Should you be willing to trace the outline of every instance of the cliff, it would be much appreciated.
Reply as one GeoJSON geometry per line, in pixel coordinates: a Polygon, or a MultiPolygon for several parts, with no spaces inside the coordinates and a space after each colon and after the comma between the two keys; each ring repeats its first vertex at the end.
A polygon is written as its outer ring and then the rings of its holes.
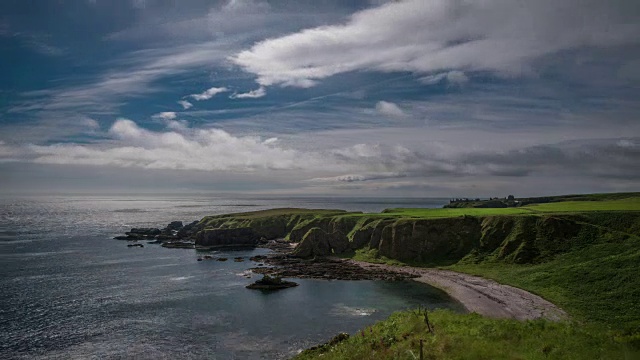
{"type": "Polygon", "coordinates": [[[341,210],[326,210],[283,208],[262,211],[228,214],[204,217],[196,226],[195,245],[205,247],[232,246],[254,246],[261,240],[270,240],[286,237],[299,223],[321,217],[330,216],[347,213],[341,210]]]}
{"type": "Polygon", "coordinates": [[[349,213],[335,210],[274,209],[269,211],[205,217],[198,225],[195,245],[208,246],[221,246],[234,244],[254,245],[261,239],[285,238],[291,242],[298,243],[292,255],[306,257],[348,254],[363,249],[378,257],[384,257],[407,263],[442,265],[464,262],[501,261],[512,263],[533,263],[543,261],[561,253],[599,241],[617,241],[640,233],[640,212],[615,213],[599,212],[589,213],[476,216],[465,216],[441,218],[417,218],[397,215],[349,213]]]}

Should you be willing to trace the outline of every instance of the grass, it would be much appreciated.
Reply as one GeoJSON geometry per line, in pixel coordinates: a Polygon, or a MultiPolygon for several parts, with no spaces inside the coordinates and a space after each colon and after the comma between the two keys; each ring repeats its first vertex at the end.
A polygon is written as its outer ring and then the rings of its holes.
{"type": "Polygon", "coordinates": [[[549,261],[541,264],[525,265],[499,263],[457,264],[447,268],[455,270],[494,279],[499,282],[528,290],[545,298],[565,309],[573,318],[584,323],[598,324],[623,336],[640,334],[640,276],[638,276],[638,267],[640,263],[640,238],[630,237],[622,242],[616,243],[599,243],[560,255],[549,261]]]}
{"type": "Polygon", "coordinates": [[[424,359],[587,359],[636,359],[639,353],[615,341],[606,334],[592,327],[576,326],[570,323],[555,323],[544,320],[525,321],[489,319],[476,314],[467,314],[463,315],[444,310],[437,310],[429,313],[429,319],[434,328],[434,333],[429,333],[423,315],[415,311],[408,311],[395,313],[385,320],[354,334],[348,339],[334,346],[325,346],[313,351],[306,351],[294,358],[299,360],[312,359],[391,359],[398,360],[419,358],[420,340],[424,339],[423,348],[424,359]]]}
{"type": "MultiPolygon", "coordinates": [[[[556,202],[541,204],[534,204],[520,207],[504,208],[398,208],[385,210],[381,215],[389,216],[419,218],[441,218],[467,216],[521,215],[525,214],[548,213],[572,213],[598,211],[640,211],[640,197],[609,200],[569,201],[561,202],[556,202]]],[[[369,216],[374,214],[362,214],[369,216]]]]}
{"type": "Polygon", "coordinates": [[[550,203],[529,205],[523,208],[533,211],[540,212],[578,212],[601,211],[640,211],[640,197],[634,197],[636,198],[631,198],[615,200],[597,201],[571,201],[550,203]]]}
{"type": "Polygon", "coordinates": [[[532,214],[530,210],[525,208],[398,208],[394,209],[386,209],[382,215],[403,217],[422,218],[442,218],[466,216],[481,216],[504,215],[532,214]]]}
{"type": "MultiPolygon", "coordinates": [[[[590,224],[592,231],[580,234],[570,245],[557,247],[565,250],[540,259],[541,263],[518,264],[489,257],[484,258],[471,256],[445,268],[489,278],[536,293],[558,305],[569,313],[571,321],[557,323],[541,320],[523,322],[485,318],[475,314],[456,314],[446,311],[435,311],[429,315],[436,328],[435,334],[428,333],[421,317],[412,312],[401,312],[356,334],[342,343],[303,353],[297,359],[418,359],[419,339],[425,339],[425,359],[640,359],[640,277],[637,272],[640,265],[640,225],[636,211],[640,211],[640,197],[629,198],[624,196],[595,196],[577,201],[554,202],[514,208],[487,209],[483,208],[431,209],[388,209],[383,215],[411,218],[441,218],[462,216],[521,215],[551,215],[560,214],[570,221],[590,224]]],[[[379,256],[377,249],[364,248],[347,255],[357,260],[395,265],[406,265],[396,260],[379,256]]],[[[409,264],[426,266],[430,264],[409,264]]]]}

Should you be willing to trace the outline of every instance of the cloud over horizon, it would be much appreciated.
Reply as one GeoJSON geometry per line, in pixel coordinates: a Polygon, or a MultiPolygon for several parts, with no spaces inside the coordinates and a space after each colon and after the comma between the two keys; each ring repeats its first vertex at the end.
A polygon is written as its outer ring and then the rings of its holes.
{"type": "Polygon", "coordinates": [[[100,182],[104,169],[122,169],[123,184],[129,174],[161,174],[188,188],[190,174],[197,174],[204,189],[209,178],[225,178],[225,187],[255,177],[255,188],[317,194],[407,194],[448,195],[460,191],[473,194],[513,188],[532,192],[629,190],[639,187],[640,105],[640,8],[636,0],[408,0],[300,1],[240,0],[183,0],[178,7],[170,2],[34,2],[26,8],[0,4],[0,44],[2,48],[0,83],[0,188],[9,193],[23,182],[8,179],[28,168],[35,184],[66,184],[65,169],[79,169],[77,183],[100,182]]]}

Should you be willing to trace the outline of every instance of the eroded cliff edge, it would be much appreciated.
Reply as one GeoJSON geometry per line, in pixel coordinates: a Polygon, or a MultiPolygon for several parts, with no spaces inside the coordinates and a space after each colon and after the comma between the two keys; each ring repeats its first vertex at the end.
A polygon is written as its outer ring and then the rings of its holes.
{"type": "Polygon", "coordinates": [[[596,212],[581,214],[542,214],[483,216],[466,216],[442,218],[415,218],[382,213],[378,214],[349,213],[337,210],[275,209],[272,210],[205,217],[197,224],[194,236],[196,247],[211,247],[241,245],[250,246],[262,241],[282,238],[297,245],[291,255],[307,258],[311,257],[352,254],[356,251],[367,251],[373,256],[393,259],[410,264],[443,265],[456,263],[460,261],[502,261],[516,263],[529,263],[542,261],[561,253],[597,242],[622,241],[630,236],[640,234],[640,212],[596,212]]]}

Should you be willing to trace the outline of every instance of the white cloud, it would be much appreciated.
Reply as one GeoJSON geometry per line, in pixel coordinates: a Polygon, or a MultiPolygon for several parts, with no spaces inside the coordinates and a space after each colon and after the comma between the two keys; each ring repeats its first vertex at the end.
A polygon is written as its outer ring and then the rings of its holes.
{"type": "Polygon", "coordinates": [[[264,141],[263,144],[268,145],[274,144],[278,142],[280,140],[276,137],[271,137],[273,138],[269,138],[264,141]]]}
{"type": "Polygon", "coordinates": [[[185,110],[189,109],[194,106],[193,105],[193,104],[188,101],[184,100],[181,100],[176,103],[180,104],[183,108],[185,110]]]}
{"type": "Polygon", "coordinates": [[[374,180],[378,180],[400,178],[405,176],[405,174],[396,172],[381,172],[377,173],[355,174],[346,174],[333,177],[313,178],[308,181],[315,182],[325,183],[346,182],[348,183],[353,182],[361,182],[374,180]]]}
{"type": "Polygon", "coordinates": [[[213,87],[199,94],[193,94],[188,96],[198,101],[207,100],[211,99],[211,98],[220,93],[230,91],[225,87],[216,88],[218,87],[213,87]]]}
{"type": "Polygon", "coordinates": [[[99,123],[95,120],[90,118],[84,118],[80,120],[80,124],[90,129],[91,130],[98,130],[100,127],[99,123]]]}
{"type": "Polygon", "coordinates": [[[189,123],[185,120],[171,120],[167,121],[166,126],[169,129],[174,130],[178,132],[182,132],[186,131],[189,127],[189,123]]]}
{"type": "Polygon", "coordinates": [[[164,120],[166,121],[175,119],[177,116],[176,112],[163,112],[153,115],[153,118],[164,120]]]}
{"type": "Polygon", "coordinates": [[[261,86],[258,89],[250,91],[246,93],[241,93],[237,94],[235,93],[230,96],[231,99],[247,99],[260,98],[265,96],[266,92],[265,88],[261,86]]]}
{"type": "MultiPolygon", "coordinates": [[[[333,75],[357,70],[406,71],[424,74],[454,70],[475,71],[490,71],[503,74],[521,74],[530,71],[534,61],[544,56],[562,51],[586,47],[607,47],[639,43],[640,25],[632,14],[635,6],[632,1],[616,0],[611,1],[589,0],[548,0],[526,1],[498,0],[454,1],[444,0],[408,0],[388,3],[378,7],[357,12],[344,24],[316,27],[285,36],[262,41],[232,57],[231,61],[240,66],[246,71],[257,75],[259,85],[311,86],[313,82],[333,75]]],[[[451,81],[462,80],[459,75],[452,74],[451,81]]]]}
{"type": "Polygon", "coordinates": [[[247,0],[229,0],[227,4],[222,7],[222,11],[228,13],[244,13],[263,12],[267,12],[270,8],[269,4],[265,1],[247,0]]]}
{"type": "MultiPolygon", "coordinates": [[[[275,145],[274,140],[270,139],[263,141],[260,137],[252,136],[237,137],[219,129],[197,130],[186,129],[181,122],[170,122],[182,132],[154,132],[141,128],[131,120],[119,119],[110,128],[109,133],[117,142],[112,145],[95,145],[61,144],[45,146],[30,145],[29,149],[36,163],[56,164],[101,165],[154,169],[242,171],[295,169],[303,167],[312,167],[319,162],[312,154],[307,154],[275,145]]],[[[8,154],[0,144],[0,150],[8,154]]]]}
{"type": "Polygon", "coordinates": [[[394,103],[385,101],[380,101],[376,104],[375,108],[377,112],[383,115],[391,117],[397,117],[397,118],[406,116],[406,114],[399,106],[394,103]]]}
{"type": "Polygon", "coordinates": [[[455,70],[447,72],[435,74],[420,78],[421,82],[428,85],[433,85],[445,80],[451,85],[462,85],[468,82],[469,79],[464,72],[455,70]]]}

